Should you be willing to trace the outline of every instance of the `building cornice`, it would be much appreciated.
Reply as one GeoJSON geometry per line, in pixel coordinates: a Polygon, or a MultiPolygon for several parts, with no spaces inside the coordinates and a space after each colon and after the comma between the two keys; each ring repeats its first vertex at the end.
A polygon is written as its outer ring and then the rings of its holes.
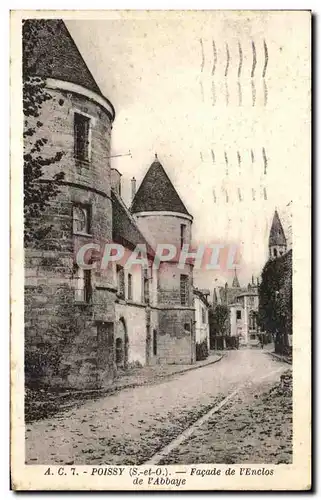
{"type": "Polygon", "coordinates": [[[101,95],[80,85],[63,80],[61,80],[50,78],[46,78],[46,84],[47,88],[55,90],[57,89],[76,94],[83,96],[101,106],[107,113],[110,117],[112,121],[115,119],[115,110],[113,106],[109,100],[101,95]]]}
{"type": "Polygon", "coordinates": [[[144,211],[140,212],[136,212],[132,214],[136,217],[160,216],[167,216],[174,217],[172,216],[178,217],[189,220],[189,221],[193,222],[193,217],[190,215],[184,214],[179,212],[169,211],[144,211]]]}
{"type": "MultiPolygon", "coordinates": [[[[81,190],[88,191],[92,192],[112,201],[111,196],[102,191],[97,189],[94,187],[83,184],[67,181],[58,181],[56,184],[63,186],[68,186],[76,188],[81,190]]],[[[41,183],[51,183],[53,179],[39,179],[38,182],[41,183]]]]}

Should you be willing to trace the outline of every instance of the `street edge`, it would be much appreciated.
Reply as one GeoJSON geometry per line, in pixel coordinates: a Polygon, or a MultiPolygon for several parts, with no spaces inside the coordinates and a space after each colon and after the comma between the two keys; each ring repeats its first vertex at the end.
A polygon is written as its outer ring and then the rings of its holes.
{"type": "MultiPolygon", "coordinates": [[[[89,399],[97,399],[101,398],[105,396],[110,396],[120,392],[127,389],[130,389],[147,385],[157,385],[161,380],[182,374],[189,371],[207,367],[216,363],[222,360],[226,355],[226,353],[222,353],[222,355],[219,355],[218,359],[202,365],[192,365],[188,368],[169,374],[159,375],[158,380],[138,382],[136,382],[121,386],[108,387],[103,389],[95,389],[84,391],[77,391],[70,393],[65,393],[64,395],[60,396],[62,400],[68,399],[68,396],[89,396],[88,400],[89,399]],[[91,394],[92,398],[89,398],[91,394]]],[[[52,415],[39,420],[43,420],[52,416],[55,416],[62,412],[69,411],[67,410],[71,408],[64,408],[59,411],[59,410],[52,415]]],[[[26,423],[31,424],[37,420],[31,420],[26,423]]],[[[80,402],[81,405],[86,403],[86,400],[80,402]]],[[[58,395],[57,399],[58,401],[59,397],[58,395]]]]}
{"type": "Polygon", "coordinates": [[[275,353],[271,352],[266,352],[266,354],[270,355],[270,356],[279,361],[289,364],[291,366],[292,366],[292,362],[284,357],[275,353]]]}

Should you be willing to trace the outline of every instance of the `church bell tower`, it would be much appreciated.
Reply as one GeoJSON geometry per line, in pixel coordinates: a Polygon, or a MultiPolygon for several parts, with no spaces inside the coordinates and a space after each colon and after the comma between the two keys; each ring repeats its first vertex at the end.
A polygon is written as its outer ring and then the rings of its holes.
{"type": "Polygon", "coordinates": [[[277,210],[275,210],[269,237],[269,258],[274,259],[279,257],[285,254],[287,250],[287,244],[284,231],[277,210]]]}

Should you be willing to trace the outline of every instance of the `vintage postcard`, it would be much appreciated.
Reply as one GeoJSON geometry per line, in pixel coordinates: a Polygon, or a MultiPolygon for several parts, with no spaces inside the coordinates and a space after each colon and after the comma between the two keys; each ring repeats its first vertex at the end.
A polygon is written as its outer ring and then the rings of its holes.
{"type": "Polygon", "coordinates": [[[309,490],[311,486],[311,275],[311,12],[305,11],[43,11],[11,11],[11,410],[11,483],[14,490],[309,490]]]}

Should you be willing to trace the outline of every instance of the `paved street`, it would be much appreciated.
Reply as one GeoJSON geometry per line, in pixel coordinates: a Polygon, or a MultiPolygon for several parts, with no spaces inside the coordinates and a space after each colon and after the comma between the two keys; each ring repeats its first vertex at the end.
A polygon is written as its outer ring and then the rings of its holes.
{"type": "MultiPolygon", "coordinates": [[[[232,428],[233,442],[227,452],[233,462],[232,454],[243,446],[245,437],[251,430],[250,419],[256,419],[254,402],[262,406],[256,412],[263,422],[264,418],[266,393],[279,381],[281,373],[290,368],[258,349],[245,349],[237,351],[230,351],[220,362],[181,374],[151,385],[122,390],[118,393],[93,401],[88,401],[78,408],[72,409],[45,420],[26,425],[26,463],[31,464],[138,464],[146,462],[155,454],[173,440],[200,417],[235,391],[240,389],[221,410],[198,431],[193,436],[194,443],[191,449],[188,441],[169,456],[169,461],[175,464],[177,452],[178,463],[190,463],[191,458],[194,463],[215,462],[218,458],[226,462],[224,443],[232,428]],[[222,452],[220,456],[214,456],[213,447],[215,442],[219,442],[222,452]],[[224,415],[231,417],[229,425],[224,415]],[[244,418],[240,420],[240,414],[244,414],[244,418]],[[212,427],[216,427],[215,434],[212,427]]],[[[252,444],[253,453],[248,453],[250,461],[255,462],[255,439],[252,444]]],[[[270,409],[268,416],[271,421],[275,418],[270,409]]],[[[278,436],[273,436],[274,442],[278,446],[278,436]]],[[[274,410],[282,414],[282,407],[274,410]]]]}

